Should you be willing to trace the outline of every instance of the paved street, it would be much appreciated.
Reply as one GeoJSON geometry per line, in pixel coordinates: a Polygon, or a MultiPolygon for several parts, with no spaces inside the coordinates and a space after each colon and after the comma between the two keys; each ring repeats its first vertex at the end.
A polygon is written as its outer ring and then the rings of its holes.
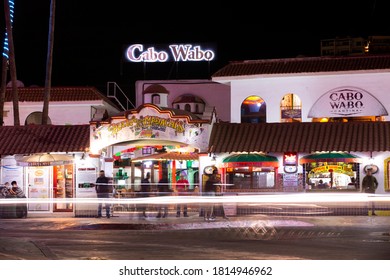
{"type": "Polygon", "coordinates": [[[214,222],[206,222],[196,213],[191,213],[189,218],[177,218],[172,215],[165,219],[156,219],[154,212],[147,219],[141,219],[134,214],[120,213],[110,219],[78,218],[67,216],[53,218],[34,216],[24,219],[0,219],[0,260],[96,260],[100,259],[117,260],[170,260],[174,259],[189,260],[193,259],[200,260],[234,260],[238,259],[253,260],[261,259],[278,260],[304,259],[311,260],[360,260],[364,259],[377,260],[390,260],[390,216],[372,216],[288,217],[257,215],[241,217],[230,217],[228,221],[220,217],[214,222]]]}

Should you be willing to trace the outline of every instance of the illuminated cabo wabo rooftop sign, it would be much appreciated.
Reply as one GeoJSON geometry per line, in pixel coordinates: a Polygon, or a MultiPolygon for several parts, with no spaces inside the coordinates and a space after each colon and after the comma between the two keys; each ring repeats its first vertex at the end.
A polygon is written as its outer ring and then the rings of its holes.
{"type": "Polygon", "coordinates": [[[162,62],[173,61],[180,62],[178,61],[188,62],[211,61],[215,59],[215,52],[211,49],[205,49],[198,45],[186,44],[173,44],[167,46],[167,50],[163,50],[163,49],[160,45],[158,49],[153,46],[145,46],[141,44],[134,44],[129,46],[126,50],[125,55],[128,61],[133,62],[162,62]]]}

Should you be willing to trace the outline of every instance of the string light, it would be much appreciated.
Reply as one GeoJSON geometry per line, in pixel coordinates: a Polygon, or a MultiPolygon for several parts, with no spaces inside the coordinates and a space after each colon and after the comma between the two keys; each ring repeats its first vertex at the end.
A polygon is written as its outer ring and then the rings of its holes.
{"type": "MultiPolygon", "coordinates": [[[[3,49],[3,53],[2,53],[4,57],[8,60],[9,58],[9,54],[8,56],[9,51],[8,44],[8,34],[9,33],[5,32],[4,45],[3,49]]],[[[11,27],[12,29],[12,26],[14,18],[14,2],[13,0],[9,0],[10,15],[11,27]]]]}

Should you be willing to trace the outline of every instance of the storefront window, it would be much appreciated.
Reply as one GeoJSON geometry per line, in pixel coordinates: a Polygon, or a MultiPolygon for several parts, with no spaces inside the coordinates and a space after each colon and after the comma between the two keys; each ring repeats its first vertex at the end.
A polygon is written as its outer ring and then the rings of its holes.
{"type": "Polygon", "coordinates": [[[305,168],[307,186],[309,190],[359,190],[359,163],[332,162],[312,162],[304,165],[304,170],[305,168]]]}
{"type": "Polygon", "coordinates": [[[227,178],[227,189],[249,189],[258,190],[266,188],[274,188],[275,184],[275,173],[273,168],[254,168],[252,169],[248,167],[246,168],[227,168],[226,172],[227,178]]]}

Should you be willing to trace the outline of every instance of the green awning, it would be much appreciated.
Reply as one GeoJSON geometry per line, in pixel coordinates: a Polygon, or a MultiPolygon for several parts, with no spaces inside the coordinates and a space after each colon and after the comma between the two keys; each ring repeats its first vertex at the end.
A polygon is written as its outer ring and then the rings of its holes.
{"type": "Polygon", "coordinates": [[[226,168],[229,167],[278,167],[279,165],[278,159],[275,157],[257,153],[242,153],[238,154],[233,154],[227,157],[222,160],[222,167],[226,168]]]}
{"type": "Polygon", "coordinates": [[[315,162],[338,162],[357,163],[362,163],[362,159],[359,157],[355,155],[347,153],[341,152],[328,152],[326,153],[318,153],[307,155],[301,158],[299,161],[300,164],[315,162]]]}

